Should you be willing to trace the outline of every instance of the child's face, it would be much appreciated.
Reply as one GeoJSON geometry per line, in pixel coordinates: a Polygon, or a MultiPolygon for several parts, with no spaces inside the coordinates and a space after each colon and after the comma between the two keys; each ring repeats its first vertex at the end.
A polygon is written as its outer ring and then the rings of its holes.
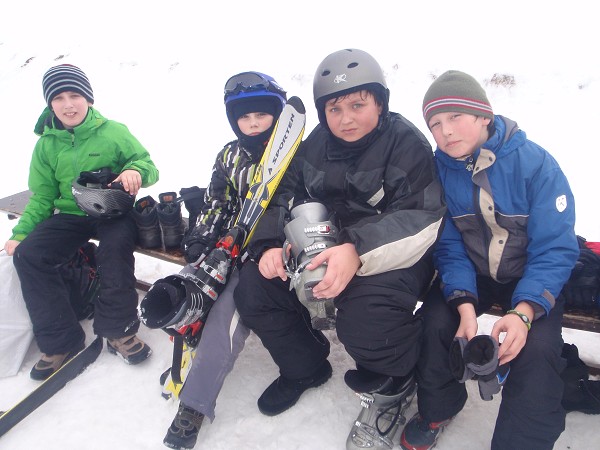
{"type": "Polygon", "coordinates": [[[241,116],[238,118],[237,123],[239,128],[242,133],[248,136],[255,136],[269,129],[273,123],[274,119],[273,115],[261,112],[252,112],[241,116]]]}
{"type": "Polygon", "coordinates": [[[432,116],[428,124],[438,147],[452,158],[459,159],[465,158],[471,155],[487,141],[489,136],[487,127],[492,119],[459,112],[444,112],[432,116]]]}
{"type": "Polygon", "coordinates": [[[86,116],[88,111],[88,107],[92,105],[90,104],[85,97],[78,93],[70,91],[65,91],[55,96],[51,102],[51,108],[56,116],[62,123],[66,129],[71,129],[82,123],[86,116]]]}
{"type": "Polygon", "coordinates": [[[355,142],[374,130],[378,123],[380,115],[382,111],[382,106],[377,104],[373,95],[365,90],[349,94],[341,98],[332,99],[326,102],[325,107],[325,114],[328,126],[332,133],[337,137],[347,142],[355,142]]]}

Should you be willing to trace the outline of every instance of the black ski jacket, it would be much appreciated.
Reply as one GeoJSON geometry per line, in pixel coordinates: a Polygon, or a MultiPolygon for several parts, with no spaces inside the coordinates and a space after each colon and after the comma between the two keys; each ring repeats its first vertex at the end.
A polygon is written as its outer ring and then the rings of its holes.
{"type": "Polygon", "coordinates": [[[371,275],[411,267],[425,255],[437,239],[446,209],[442,191],[435,169],[432,149],[425,137],[412,123],[397,113],[389,113],[369,136],[356,144],[348,143],[335,139],[326,128],[318,125],[301,145],[264,216],[260,220],[248,249],[250,257],[257,260],[266,248],[282,246],[285,239],[283,231],[291,205],[306,199],[318,199],[335,212],[340,228],[339,243],[354,243],[362,264],[356,275],[371,275]]]}

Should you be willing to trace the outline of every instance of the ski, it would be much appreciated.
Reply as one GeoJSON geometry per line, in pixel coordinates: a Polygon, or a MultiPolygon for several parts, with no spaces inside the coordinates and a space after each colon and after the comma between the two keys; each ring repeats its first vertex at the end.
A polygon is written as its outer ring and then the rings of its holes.
{"type": "Polygon", "coordinates": [[[247,230],[247,236],[244,242],[242,250],[247,246],[259,220],[266,209],[301,141],[305,127],[305,108],[299,97],[291,97],[288,101],[281,114],[255,173],[253,180],[236,221],[236,225],[241,225],[247,230]]]}
{"type": "Polygon", "coordinates": [[[92,363],[98,358],[103,346],[103,338],[97,337],[94,341],[68,361],[49,377],[45,380],[34,390],[10,409],[0,415],[0,437],[2,436],[63,388],[68,382],[74,379],[88,367],[92,363]]]}
{"type": "MultiPolygon", "coordinates": [[[[292,96],[283,108],[260,162],[256,167],[255,174],[233,228],[217,244],[217,248],[228,254],[227,263],[227,272],[216,274],[215,266],[223,267],[223,262],[220,258],[215,264],[210,262],[210,254],[198,267],[191,263],[179,273],[186,276],[209,281],[203,284],[203,292],[215,300],[223,289],[231,269],[248,244],[259,221],[265,211],[300,144],[305,130],[306,115],[305,108],[300,98],[292,96]],[[210,283],[211,277],[221,279],[214,290],[210,283]]],[[[181,346],[179,337],[174,337],[173,367],[180,369],[174,372],[171,368],[160,376],[163,387],[162,397],[169,398],[173,396],[177,398],[189,371],[196,347],[185,340],[181,346]]],[[[205,315],[198,319],[204,322],[205,315]]],[[[143,312],[141,318],[144,324],[143,316],[143,312]]]]}

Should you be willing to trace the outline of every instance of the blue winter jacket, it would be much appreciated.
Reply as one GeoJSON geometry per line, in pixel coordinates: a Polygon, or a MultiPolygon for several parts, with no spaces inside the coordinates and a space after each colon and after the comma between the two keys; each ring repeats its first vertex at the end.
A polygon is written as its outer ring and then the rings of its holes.
{"type": "Polygon", "coordinates": [[[495,116],[495,134],[467,161],[455,160],[437,148],[435,154],[439,175],[445,191],[448,210],[446,223],[434,255],[436,266],[440,274],[445,298],[450,300],[465,293],[477,300],[476,275],[488,276],[501,283],[519,279],[512,297],[512,307],[524,299],[534,306],[536,319],[551,310],[579,255],[579,248],[574,230],[575,216],[574,199],[567,180],[554,158],[545,150],[527,139],[515,122],[501,116],[495,116]]]}

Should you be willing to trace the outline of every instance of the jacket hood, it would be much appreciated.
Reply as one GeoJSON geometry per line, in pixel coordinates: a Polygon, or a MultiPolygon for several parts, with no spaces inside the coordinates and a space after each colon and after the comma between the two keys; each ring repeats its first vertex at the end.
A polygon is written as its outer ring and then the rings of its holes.
{"type": "MultiPolygon", "coordinates": [[[[58,128],[55,122],[55,115],[49,107],[45,107],[39,117],[34,128],[34,133],[39,136],[51,134],[57,134],[66,131],[64,128],[58,128]]],[[[96,128],[107,121],[97,110],[89,106],[87,114],[83,122],[74,128],[75,132],[81,133],[87,129],[88,133],[91,129],[96,128]]]]}

